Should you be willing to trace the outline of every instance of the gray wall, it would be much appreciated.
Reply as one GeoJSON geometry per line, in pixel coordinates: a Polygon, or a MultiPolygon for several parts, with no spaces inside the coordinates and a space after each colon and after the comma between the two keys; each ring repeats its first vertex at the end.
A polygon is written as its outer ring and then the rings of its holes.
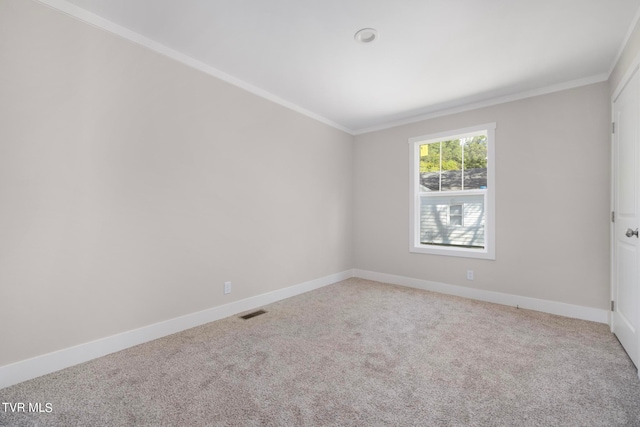
{"type": "Polygon", "coordinates": [[[609,301],[609,196],[610,183],[609,84],[600,83],[575,89],[479,109],[361,135],[355,137],[355,162],[354,177],[355,217],[354,228],[355,268],[372,271],[604,309],[609,301]],[[409,253],[409,145],[407,140],[412,137],[452,130],[496,121],[496,261],[482,260],[409,253]],[[475,270],[475,281],[466,281],[466,269],[475,270]]]}
{"type": "Polygon", "coordinates": [[[308,281],[352,268],[352,136],[334,129],[32,1],[1,0],[0,9],[0,249],[0,366],[146,325],[308,281]],[[233,293],[223,297],[222,288],[225,280],[233,281],[233,293]]]}

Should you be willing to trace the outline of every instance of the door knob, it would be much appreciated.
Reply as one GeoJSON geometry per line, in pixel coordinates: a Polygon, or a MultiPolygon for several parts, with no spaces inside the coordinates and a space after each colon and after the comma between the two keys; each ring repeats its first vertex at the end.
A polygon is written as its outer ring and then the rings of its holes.
{"type": "Polygon", "coordinates": [[[630,238],[631,237],[635,235],[637,239],[639,236],[639,232],[637,228],[634,232],[631,228],[627,229],[625,235],[630,238]]]}

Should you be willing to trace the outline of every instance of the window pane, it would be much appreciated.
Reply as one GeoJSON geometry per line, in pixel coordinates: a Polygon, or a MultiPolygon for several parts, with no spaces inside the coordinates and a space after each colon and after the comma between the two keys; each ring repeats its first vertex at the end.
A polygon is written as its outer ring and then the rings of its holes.
{"type": "Polygon", "coordinates": [[[459,140],[442,141],[442,164],[441,191],[445,191],[462,190],[462,148],[459,140]]]}
{"type": "Polygon", "coordinates": [[[420,244],[484,248],[485,229],[484,224],[484,195],[462,195],[457,197],[423,196],[420,199],[420,244]],[[458,216],[450,216],[450,208],[456,205],[461,208],[458,216]]]}
{"type": "Polygon", "coordinates": [[[485,135],[480,135],[470,138],[463,138],[464,158],[464,190],[487,188],[487,139],[485,135]]]}
{"type": "Polygon", "coordinates": [[[450,205],[450,215],[462,215],[462,205],[450,205]]]}
{"type": "Polygon", "coordinates": [[[424,144],[420,146],[420,191],[440,191],[440,143],[439,143],[424,144]]]}

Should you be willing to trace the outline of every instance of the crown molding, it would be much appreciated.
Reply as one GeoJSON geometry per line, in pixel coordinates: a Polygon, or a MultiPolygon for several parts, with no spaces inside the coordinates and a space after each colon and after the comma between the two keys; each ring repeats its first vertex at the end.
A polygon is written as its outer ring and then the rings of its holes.
{"type": "Polygon", "coordinates": [[[640,18],[640,7],[639,7],[633,19],[629,28],[628,29],[624,39],[619,48],[617,54],[610,67],[608,72],[607,79],[609,79],[614,70],[626,47],[640,18]]]}
{"type": "Polygon", "coordinates": [[[600,74],[588,77],[545,87],[503,96],[490,98],[484,100],[448,107],[446,105],[456,104],[456,102],[449,103],[438,107],[429,112],[404,119],[388,122],[387,123],[353,131],[354,135],[358,135],[391,128],[435,118],[473,110],[515,101],[538,96],[571,89],[592,84],[603,82],[608,80],[608,74],[600,74]]]}
{"type": "Polygon", "coordinates": [[[640,18],[640,8],[636,15],[611,69],[608,73],[588,77],[541,88],[504,96],[488,98],[480,101],[464,103],[459,100],[429,108],[425,113],[356,130],[348,128],[340,124],[242,80],[187,55],[181,53],[164,45],[79,7],[65,0],[34,0],[40,3],[83,22],[114,34],[212,76],[246,91],[346,133],[354,136],[444,116],[556,92],[605,81],[608,79],[631,35],[636,24],[640,18]]]}
{"type": "Polygon", "coordinates": [[[65,0],[35,0],[40,3],[83,22],[114,34],[186,65],[210,75],[244,90],[325,124],[352,135],[353,131],[335,122],[264,90],[187,55],[181,53],[162,44],[77,6],[65,0]]]}

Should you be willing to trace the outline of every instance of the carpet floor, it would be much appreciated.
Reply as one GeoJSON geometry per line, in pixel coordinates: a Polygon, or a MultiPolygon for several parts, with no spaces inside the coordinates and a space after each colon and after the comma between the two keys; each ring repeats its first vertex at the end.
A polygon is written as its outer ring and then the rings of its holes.
{"type": "Polygon", "coordinates": [[[0,402],[37,402],[50,404],[51,412],[31,413],[0,409],[0,426],[128,426],[132,425],[175,426],[285,426],[346,425],[439,426],[640,426],[640,384],[635,367],[606,325],[358,279],[351,279],[263,307],[267,313],[244,321],[236,315],[0,390],[0,402]]]}

